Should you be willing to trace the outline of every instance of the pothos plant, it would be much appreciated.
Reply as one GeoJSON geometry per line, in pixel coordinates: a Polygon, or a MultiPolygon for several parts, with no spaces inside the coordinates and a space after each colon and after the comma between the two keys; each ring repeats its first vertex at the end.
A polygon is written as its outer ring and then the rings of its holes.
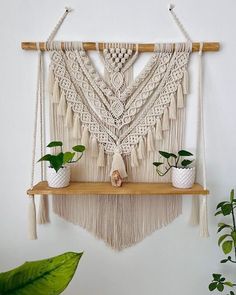
{"type": "Polygon", "coordinates": [[[184,150],[180,150],[177,154],[171,153],[164,151],[159,151],[159,153],[161,156],[167,160],[167,165],[169,166],[165,166],[165,170],[163,173],[159,168],[159,167],[164,165],[164,162],[154,162],[153,165],[156,166],[156,170],[159,175],[162,176],[163,176],[169,172],[173,167],[178,168],[187,168],[194,160],[185,159],[182,157],[189,157],[194,155],[188,151],[184,150]]]}
{"type": "Polygon", "coordinates": [[[74,163],[80,160],[83,155],[83,153],[85,150],[85,146],[81,145],[77,145],[72,147],[72,151],[63,152],[63,143],[60,141],[52,141],[46,146],[49,148],[59,148],[60,152],[56,154],[47,154],[42,157],[39,161],[47,161],[51,164],[50,165],[49,167],[54,169],[56,172],[61,168],[62,168],[67,164],[74,163]],[[76,153],[80,153],[80,155],[76,158],[78,159],[74,159],[76,153]]]}
{"type": "MultiPolygon", "coordinates": [[[[220,233],[225,232],[218,238],[218,245],[222,250],[227,257],[219,262],[224,263],[229,263],[235,266],[236,262],[236,220],[235,216],[236,200],[234,190],[231,190],[229,201],[225,201],[221,202],[217,205],[216,210],[215,216],[219,215],[223,215],[224,217],[229,216],[231,217],[231,222],[230,224],[222,222],[219,223],[217,232],[220,233]],[[233,259],[232,256],[230,256],[233,255],[233,259]]],[[[236,283],[231,282],[226,280],[226,279],[222,274],[218,274],[214,273],[212,276],[212,281],[209,285],[209,291],[217,290],[220,292],[224,291],[225,287],[231,288],[228,294],[232,295],[236,294],[232,289],[236,286],[236,283]]]]}

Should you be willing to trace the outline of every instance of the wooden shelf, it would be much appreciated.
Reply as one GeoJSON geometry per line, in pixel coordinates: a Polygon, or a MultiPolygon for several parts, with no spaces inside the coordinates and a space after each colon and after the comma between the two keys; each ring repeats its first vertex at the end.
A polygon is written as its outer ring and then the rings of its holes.
{"type": "Polygon", "coordinates": [[[28,195],[47,195],[51,194],[56,195],[68,195],[66,196],[75,195],[111,195],[205,195],[209,194],[209,190],[204,190],[202,186],[196,183],[191,189],[181,189],[175,188],[169,183],[123,183],[122,187],[113,187],[110,182],[71,182],[69,186],[64,188],[50,188],[46,181],[37,183],[31,190],[30,188],[27,192],[28,195]]]}

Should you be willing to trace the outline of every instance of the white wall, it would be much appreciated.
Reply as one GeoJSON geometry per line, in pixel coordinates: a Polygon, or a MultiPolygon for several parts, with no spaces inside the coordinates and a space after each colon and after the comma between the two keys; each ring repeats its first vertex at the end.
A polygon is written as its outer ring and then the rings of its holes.
{"type": "MultiPolygon", "coordinates": [[[[5,271],[27,261],[56,255],[66,251],[86,251],[73,280],[64,294],[99,295],[141,295],[172,294],[191,295],[208,294],[207,286],[212,272],[223,272],[230,273],[230,268],[219,264],[222,255],[216,244],[217,238],[215,233],[217,220],[213,216],[215,205],[235,186],[236,146],[235,130],[236,118],[235,112],[236,106],[235,86],[236,50],[235,17],[236,2],[232,0],[223,1],[209,0],[176,0],[176,12],[183,21],[193,40],[203,40],[220,41],[223,49],[218,53],[209,53],[205,55],[205,100],[208,182],[211,193],[209,208],[211,238],[200,240],[197,229],[193,229],[187,224],[190,208],[190,198],[184,198],[183,215],[167,227],[156,232],[139,244],[120,253],[116,253],[85,231],[54,216],[51,225],[39,227],[39,241],[28,241],[26,237],[26,220],[27,200],[25,192],[29,184],[30,172],[33,114],[36,74],[37,52],[21,51],[19,43],[23,40],[45,40],[67,4],[76,10],[69,16],[58,34],[58,39],[69,40],[93,40],[149,42],[175,40],[184,40],[173,23],[167,11],[168,0],[148,0],[144,1],[128,0],[81,1],[71,0],[1,0],[0,21],[0,104],[1,148],[0,225],[0,271],[5,271]]],[[[190,146],[194,140],[194,133],[191,129],[195,121],[193,107],[196,101],[196,87],[192,86],[192,94],[189,98],[188,142],[190,146]]],[[[196,55],[193,54],[191,65],[193,83],[196,82],[196,55]]]]}

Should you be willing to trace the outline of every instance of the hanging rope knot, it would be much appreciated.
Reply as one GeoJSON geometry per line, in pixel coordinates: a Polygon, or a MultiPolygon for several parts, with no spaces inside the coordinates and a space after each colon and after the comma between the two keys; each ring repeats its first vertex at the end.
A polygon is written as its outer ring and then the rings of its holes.
{"type": "Polygon", "coordinates": [[[121,154],[122,152],[122,150],[120,146],[116,146],[114,150],[114,155],[116,153],[121,154]]]}

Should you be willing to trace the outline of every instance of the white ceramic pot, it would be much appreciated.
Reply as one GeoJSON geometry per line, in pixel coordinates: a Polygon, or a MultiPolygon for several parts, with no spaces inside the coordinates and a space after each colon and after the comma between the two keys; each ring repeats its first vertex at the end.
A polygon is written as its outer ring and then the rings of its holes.
{"type": "Polygon", "coordinates": [[[190,188],[193,186],[195,179],[195,167],[189,168],[179,168],[173,167],[172,170],[172,185],[177,188],[190,188]]]}
{"type": "Polygon", "coordinates": [[[66,187],[69,185],[70,179],[70,168],[69,166],[65,166],[61,168],[56,172],[53,168],[49,167],[48,166],[47,175],[48,186],[54,188],[59,188],[66,187]]]}

